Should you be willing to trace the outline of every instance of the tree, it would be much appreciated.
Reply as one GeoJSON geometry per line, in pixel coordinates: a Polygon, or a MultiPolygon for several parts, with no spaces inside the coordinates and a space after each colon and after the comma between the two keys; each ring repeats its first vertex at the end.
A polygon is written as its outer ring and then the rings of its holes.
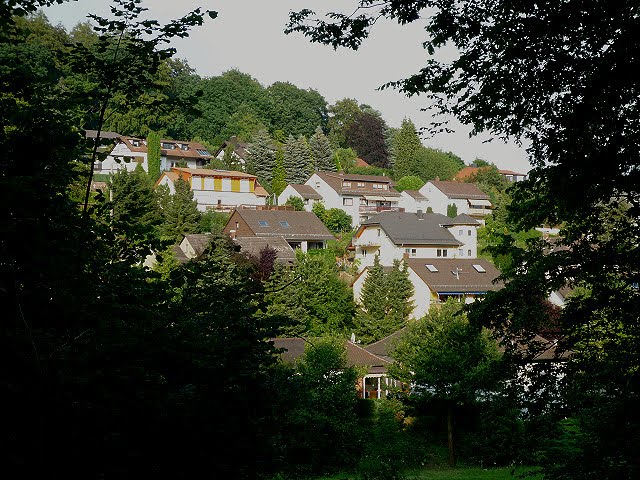
{"type": "Polygon", "coordinates": [[[414,306],[411,298],[414,292],[413,286],[408,276],[407,265],[395,260],[392,269],[387,273],[380,264],[378,255],[375,255],[373,266],[367,269],[367,276],[363,284],[356,316],[356,334],[366,343],[374,342],[398,330],[404,326],[413,310],[414,306]]]}
{"type": "Polygon", "coordinates": [[[161,157],[160,138],[158,134],[152,131],[147,137],[147,153],[148,173],[153,182],[155,182],[159,179],[161,172],[161,157]]]}
{"type": "Polygon", "coordinates": [[[393,352],[394,363],[390,370],[394,377],[409,385],[413,385],[414,393],[426,399],[437,399],[446,403],[449,453],[449,464],[455,466],[455,446],[454,442],[455,410],[457,406],[474,404],[495,385],[492,372],[499,357],[496,342],[485,331],[481,331],[471,325],[458,302],[451,300],[446,302],[438,309],[431,310],[425,317],[414,323],[410,324],[393,352]]]}
{"type": "Polygon", "coordinates": [[[356,116],[354,120],[346,131],[346,141],[348,146],[352,148],[369,164],[378,167],[385,168],[389,167],[388,150],[385,139],[385,122],[379,117],[370,113],[364,112],[356,116]]]}
{"type": "Polygon", "coordinates": [[[305,211],[303,199],[297,196],[291,196],[286,200],[285,205],[293,206],[295,211],[305,211]]]}
{"type": "Polygon", "coordinates": [[[328,108],[328,112],[329,116],[327,126],[329,132],[328,136],[331,141],[336,147],[347,148],[347,140],[346,133],[349,128],[356,118],[362,111],[356,99],[346,98],[339,100],[328,108]]]}
{"type": "Polygon", "coordinates": [[[458,214],[458,212],[457,205],[454,203],[447,205],[447,216],[451,218],[455,218],[458,214]]]}
{"type": "Polygon", "coordinates": [[[266,89],[268,101],[268,113],[274,130],[281,130],[289,135],[310,137],[317,126],[325,128],[327,120],[327,104],[323,96],[313,89],[303,90],[288,82],[275,82],[266,89]]]}
{"type": "Polygon", "coordinates": [[[332,335],[346,337],[351,331],[354,308],[353,297],[348,286],[338,275],[335,259],[328,251],[314,251],[307,253],[296,251],[296,265],[292,268],[278,268],[271,277],[265,288],[268,293],[265,298],[267,305],[266,313],[268,317],[280,318],[284,333],[289,336],[315,336],[332,335]]]}
{"type": "Polygon", "coordinates": [[[352,228],[352,217],[341,209],[337,208],[332,208],[325,211],[322,220],[326,227],[335,235],[350,231],[352,228]]]}
{"type": "Polygon", "coordinates": [[[301,136],[296,139],[291,134],[288,138],[284,148],[284,165],[287,176],[288,183],[301,184],[305,182],[312,173],[311,162],[311,158],[308,144],[305,138],[301,136]]]}
{"type": "Polygon", "coordinates": [[[321,128],[317,127],[314,134],[309,138],[309,145],[313,166],[315,171],[336,171],[336,166],[333,157],[333,151],[330,143],[328,139],[323,133],[321,128]]]}
{"type": "Polygon", "coordinates": [[[356,166],[356,161],[358,157],[356,153],[353,149],[349,148],[340,148],[335,151],[334,156],[334,160],[336,167],[336,171],[342,171],[346,173],[350,173],[352,168],[356,166]]]}
{"type": "Polygon", "coordinates": [[[256,175],[260,183],[267,185],[271,183],[273,172],[275,165],[275,157],[276,155],[271,137],[265,129],[257,131],[254,137],[254,141],[248,146],[247,171],[256,175]]]}
{"type": "Polygon", "coordinates": [[[175,193],[170,196],[162,213],[163,219],[163,223],[160,228],[160,233],[164,239],[170,240],[174,243],[180,242],[185,235],[195,233],[198,228],[201,216],[189,184],[180,177],[174,183],[175,193]]]}
{"type": "Polygon", "coordinates": [[[450,152],[447,153],[439,150],[425,147],[420,147],[416,155],[415,174],[426,181],[438,178],[442,180],[451,180],[455,174],[464,167],[463,161],[458,157],[450,152]]]}
{"type": "Polygon", "coordinates": [[[284,165],[284,152],[282,147],[278,147],[275,156],[274,167],[271,186],[274,193],[279,196],[286,187],[287,186],[286,177],[286,173],[284,165]]]}
{"type": "Polygon", "coordinates": [[[416,170],[415,167],[417,154],[422,145],[416,131],[416,127],[410,119],[405,118],[402,122],[401,127],[393,137],[393,144],[395,159],[394,167],[395,179],[414,174],[416,170]]]}
{"type": "Polygon", "coordinates": [[[399,191],[410,190],[419,190],[426,183],[422,179],[416,176],[404,176],[398,180],[394,188],[399,191]]]}

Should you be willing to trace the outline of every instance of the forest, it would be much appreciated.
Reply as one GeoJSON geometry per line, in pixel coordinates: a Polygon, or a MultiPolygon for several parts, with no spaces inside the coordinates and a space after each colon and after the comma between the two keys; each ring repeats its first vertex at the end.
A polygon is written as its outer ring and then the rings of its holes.
{"type": "Polygon", "coordinates": [[[266,86],[236,69],[206,79],[176,57],[170,41],[218,19],[216,12],[199,8],[165,24],[143,18],[141,1],[114,0],[111,18],[95,16],[67,31],[51,24],[38,9],[54,0],[11,0],[0,5],[0,145],[0,298],[2,302],[2,453],[7,471],[53,478],[314,478],[332,473],[366,480],[408,478],[412,470],[452,465],[523,468],[535,476],[552,479],[633,479],[640,473],[638,243],[638,84],[633,73],[638,45],[630,37],[640,17],[636,6],[575,2],[514,6],[504,2],[402,2],[361,0],[357,16],[340,13],[321,19],[309,10],[292,12],[286,30],[301,32],[314,42],[357,49],[381,15],[402,25],[416,20],[427,6],[437,9],[428,26],[427,52],[453,41],[462,54],[453,66],[430,61],[421,72],[391,85],[407,94],[430,93],[440,108],[481,130],[532,141],[529,156],[534,167],[527,181],[509,186],[487,160],[475,160],[482,172],[470,179],[489,195],[496,207],[479,234],[479,251],[500,268],[505,287],[468,306],[450,301],[416,322],[407,322],[411,288],[402,264],[372,274],[364,305],[355,303],[347,279],[354,273],[344,259],[352,232],[334,211],[315,211],[337,238],[325,250],[298,254],[294,268],[281,268],[267,249],[259,257],[242,255],[221,232],[226,216],[198,212],[191,191],[177,183],[176,194],[153,188],[154,178],[141,169],[114,174],[106,190],[92,190],[94,162],[104,156],[110,140],[86,138],[84,130],[199,141],[213,152],[233,135],[257,151],[244,167],[232,164],[231,155],[213,161],[212,168],[247,168],[271,194],[319,169],[391,176],[400,189],[415,189],[431,178],[449,179],[465,165],[455,154],[423,146],[410,119],[394,130],[374,108],[347,97],[330,106],[317,91],[301,89],[285,81],[266,86]],[[406,333],[395,347],[391,373],[398,383],[385,399],[359,399],[354,385],[364,372],[348,364],[344,342],[352,335],[371,343],[406,325],[406,333]],[[177,263],[170,249],[188,233],[210,233],[211,243],[197,261],[177,263]],[[524,365],[543,348],[535,339],[542,333],[558,339],[556,361],[526,371],[528,386],[518,383],[524,365]],[[300,362],[285,364],[269,338],[304,337],[310,340],[300,362]],[[574,291],[563,310],[549,308],[548,294],[567,285],[574,291]],[[553,248],[533,228],[545,224],[562,226],[553,248]],[[159,259],[154,269],[144,265],[151,252],[159,259]]]}

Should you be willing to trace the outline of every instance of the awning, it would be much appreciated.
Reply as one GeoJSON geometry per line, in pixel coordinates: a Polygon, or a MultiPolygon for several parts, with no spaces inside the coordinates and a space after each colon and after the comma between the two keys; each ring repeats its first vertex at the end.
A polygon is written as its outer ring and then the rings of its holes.
{"type": "Polygon", "coordinates": [[[385,198],[386,197],[381,196],[369,195],[365,195],[364,198],[369,201],[390,201],[385,198]]]}
{"type": "Polygon", "coordinates": [[[489,200],[479,199],[469,199],[468,202],[469,204],[474,205],[479,205],[488,207],[492,207],[492,205],[490,201],[489,200]]]}

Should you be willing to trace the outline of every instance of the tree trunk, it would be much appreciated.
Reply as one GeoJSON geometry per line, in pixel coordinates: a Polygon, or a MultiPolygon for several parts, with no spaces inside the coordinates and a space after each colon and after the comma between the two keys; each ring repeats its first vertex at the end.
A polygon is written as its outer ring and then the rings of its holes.
{"type": "Polygon", "coordinates": [[[448,439],[449,461],[449,466],[454,467],[456,462],[455,455],[454,443],[453,422],[453,405],[449,404],[447,408],[447,421],[448,439]]]}

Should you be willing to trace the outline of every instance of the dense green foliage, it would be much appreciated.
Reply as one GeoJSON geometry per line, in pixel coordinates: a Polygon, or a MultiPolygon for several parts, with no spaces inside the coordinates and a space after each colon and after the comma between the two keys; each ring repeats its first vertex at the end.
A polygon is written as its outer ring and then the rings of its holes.
{"type": "Polygon", "coordinates": [[[320,127],[319,126],[309,140],[309,145],[312,161],[313,169],[316,171],[336,171],[336,165],[333,157],[334,153],[328,138],[325,136],[320,127]]]}
{"type": "Polygon", "coordinates": [[[188,183],[179,177],[174,183],[175,193],[167,198],[162,210],[162,214],[164,221],[160,231],[162,237],[175,243],[179,243],[185,235],[196,232],[201,219],[201,215],[197,208],[197,203],[193,197],[193,192],[188,183]]]}
{"type": "Polygon", "coordinates": [[[395,189],[399,191],[410,190],[418,190],[424,186],[425,182],[420,178],[416,176],[411,175],[409,176],[405,176],[399,179],[395,185],[395,189]]]}
{"type": "Polygon", "coordinates": [[[413,174],[416,170],[417,153],[422,145],[416,131],[416,127],[411,120],[405,118],[402,123],[400,128],[393,137],[394,153],[395,158],[394,163],[394,169],[395,177],[399,178],[413,174]]]}
{"type": "Polygon", "coordinates": [[[159,179],[161,173],[161,159],[160,136],[155,132],[150,132],[147,138],[147,155],[148,173],[154,183],[159,179]]]}
{"type": "Polygon", "coordinates": [[[304,202],[303,199],[297,196],[291,196],[286,200],[285,205],[288,205],[294,207],[294,210],[299,211],[303,211],[305,210],[304,206],[304,202]]]}

